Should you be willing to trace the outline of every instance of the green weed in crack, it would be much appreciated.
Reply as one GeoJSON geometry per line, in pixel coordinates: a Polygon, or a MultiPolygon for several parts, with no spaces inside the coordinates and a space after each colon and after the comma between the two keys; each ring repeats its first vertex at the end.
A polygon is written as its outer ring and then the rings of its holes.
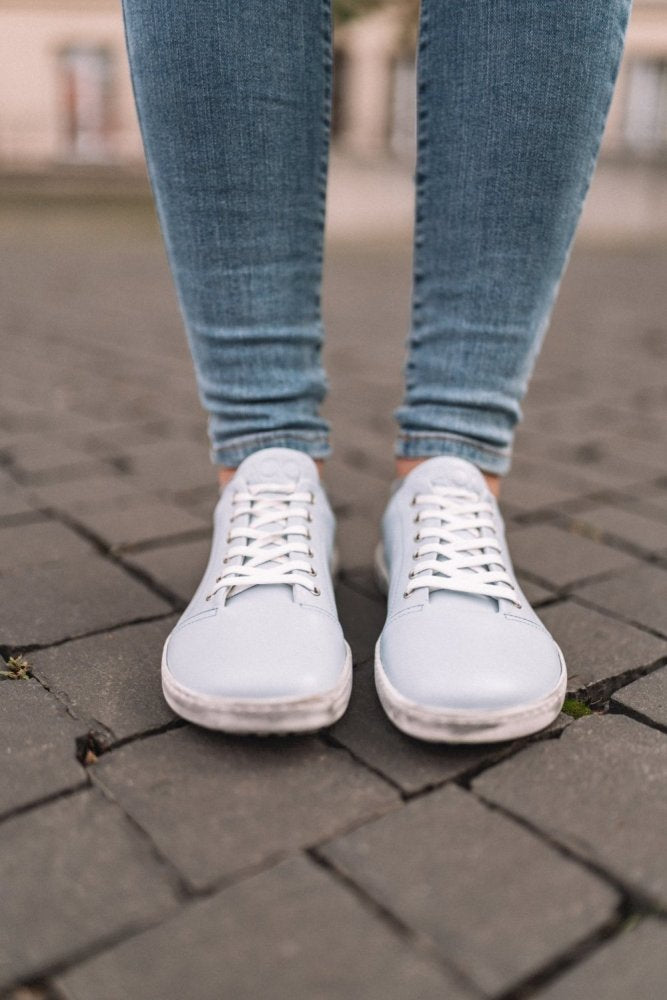
{"type": "Polygon", "coordinates": [[[0,670],[0,677],[15,680],[29,679],[30,675],[30,665],[27,659],[21,654],[9,657],[6,665],[7,669],[0,670]]]}

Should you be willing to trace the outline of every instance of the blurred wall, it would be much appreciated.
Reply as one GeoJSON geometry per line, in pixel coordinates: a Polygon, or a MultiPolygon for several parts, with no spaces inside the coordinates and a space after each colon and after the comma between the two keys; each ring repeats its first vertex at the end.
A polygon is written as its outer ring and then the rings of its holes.
{"type": "MultiPolygon", "coordinates": [[[[61,164],[108,164],[131,168],[142,164],[142,149],[132,97],[119,0],[0,0],[0,169],[42,171],[61,164]]],[[[418,7],[414,0],[388,0],[386,7],[336,26],[334,138],[340,149],[369,160],[390,156],[409,165],[414,160],[415,111],[414,21],[418,7]]],[[[667,0],[635,0],[623,63],[603,143],[605,155],[664,163],[667,156],[667,0]]]]}

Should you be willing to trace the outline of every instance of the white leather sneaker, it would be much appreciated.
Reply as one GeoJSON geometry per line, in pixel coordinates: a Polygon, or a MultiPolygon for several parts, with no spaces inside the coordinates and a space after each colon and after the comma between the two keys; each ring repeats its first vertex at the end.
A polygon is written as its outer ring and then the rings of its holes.
{"type": "Polygon", "coordinates": [[[457,743],[471,743],[508,740],[541,730],[557,716],[564,701],[567,679],[563,654],[529,604],[516,579],[506,545],[502,517],[479,469],[457,457],[441,456],[422,462],[399,484],[389,502],[382,524],[383,539],[375,558],[379,581],[388,591],[388,615],[376,647],[375,673],[378,696],[391,721],[402,731],[424,740],[457,743]]]}
{"type": "Polygon", "coordinates": [[[162,659],[162,687],[167,702],[181,716],[204,727],[232,732],[261,734],[312,731],[334,722],[344,713],[351,693],[352,658],[337,616],[331,571],[335,522],[314,461],[304,453],[283,447],[260,450],[243,461],[231,482],[222,491],[214,512],[214,529],[210,559],[198,589],[166,641],[162,659]]]}

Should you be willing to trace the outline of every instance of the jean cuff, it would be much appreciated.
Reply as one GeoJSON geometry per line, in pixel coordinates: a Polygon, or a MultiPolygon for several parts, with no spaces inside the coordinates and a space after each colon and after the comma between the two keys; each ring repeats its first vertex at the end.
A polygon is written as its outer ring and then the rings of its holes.
{"type": "Polygon", "coordinates": [[[247,457],[257,451],[265,448],[278,447],[288,448],[304,452],[314,459],[328,458],[331,453],[331,446],[327,435],[319,432],[306,432],[272,431],[264,433],[236,438],[221,445],[212,444],[209,453],[212,464],[233,467],[237,466],[247,457]]]}
{"type": "Polygon", "coordinates": [[[509,470],[511,462],[511,447],[496,447],[470,437],[439,432],[400,432],[396,441],[395,454],[397,458],[426,458],[445,455],[450,455],[465,459],[471,462],[484,472],[497,475],[505,475],[509,470]]]}

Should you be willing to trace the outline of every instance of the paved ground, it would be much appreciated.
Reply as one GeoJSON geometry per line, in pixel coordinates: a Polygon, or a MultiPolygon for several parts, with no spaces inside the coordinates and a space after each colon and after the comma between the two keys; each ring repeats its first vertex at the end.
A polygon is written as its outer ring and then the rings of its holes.
{"type": "Polygon", "coordinates": [[[664,997],[667,901],[665,775],[667,756],[667,446],[664,249],[575,253],[531,392],[504,503],[516,561],[533,602],[566,651],[573,697],[553,730],[532,741],[462,750],[430,747],[401,736],[382,716],[372,689],[371,651],[383,619],[383,604],[368,567],[391,470],[391,408],[397,403],[409,293],[408,246],[331,246],[328,257],[326,307],[337,452],[327,476],[340,520],[343,575],[337,595],[357,666],[351,710],[333,730],[305,739],[245,740],[207,734],[174,718],[159,695],[160,645],[203,570],[214,491],[204,432],[173,293],[150,212],[88,209],[2,209],[0,448],[0,599],[3,658],[25,654],[27,679],[0,679],[3,766],[0,772],[0,992],[4,997],[73,1000],[245,1000],[387,1000],[440,999],[651,1000],[664,997]]]}

